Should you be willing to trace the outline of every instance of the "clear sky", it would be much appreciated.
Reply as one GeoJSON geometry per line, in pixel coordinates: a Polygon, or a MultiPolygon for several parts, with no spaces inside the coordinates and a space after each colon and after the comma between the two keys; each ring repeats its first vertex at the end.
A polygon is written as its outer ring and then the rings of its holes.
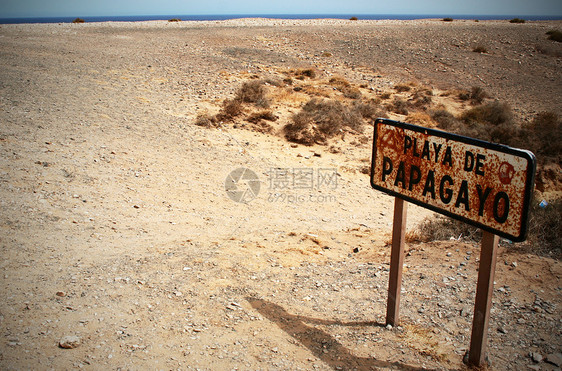
{"type": "Polygon", "coordinates": [[[537,15],[562,16],[562,0],[362,0],[286,0],[278,1],[256,0],[88,0],[0,0],[0,18],[23,17],[51,17],[67,16],[71,17],[141,15],[155,15],[258,14],[379,14],[488,15],[537,15]]]}

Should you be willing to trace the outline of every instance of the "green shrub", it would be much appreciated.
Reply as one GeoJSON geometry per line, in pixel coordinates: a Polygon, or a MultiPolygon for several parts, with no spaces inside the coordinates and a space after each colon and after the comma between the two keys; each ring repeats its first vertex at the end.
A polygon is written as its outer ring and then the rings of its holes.
{"type": "Polygon", "coordinates": [[[453,18],[447,17],[445,18],[443,18],[442,21],[447,22],[453,22],[453,18]]]}
{"type": "Polygon", "coordinates": [[[510,23],[514,23],[521,24],[527,22],[523,19],[518,18],[514,18],[509,21],[510,23]]]}
{"type": "Polygon", "coordinates": [[[177,18],[171,18],[173,19],[169,19],[168,22],[181,22],[181,19],[177,18]]]}
{"type": "Polygon", "coordinates": [[[354,16],[349,19],[352,21],[357,21],[358,19],[358,18],[354,16]]]}

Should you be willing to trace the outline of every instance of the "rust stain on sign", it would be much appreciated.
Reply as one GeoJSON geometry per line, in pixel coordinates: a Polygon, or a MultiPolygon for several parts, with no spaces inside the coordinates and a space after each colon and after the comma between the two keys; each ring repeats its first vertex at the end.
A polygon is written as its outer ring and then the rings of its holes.
{"type": "Polygon", "coordinates": [[[530,152],[435,130],[384,119],[377,119],[375,127],[371,176],[371,183],[374,188],[438,212],[477,226],[492,233],[505,237],[517,242],[525,239],[526,235],[528,211],[533,186],[536,163],[534,155],[530,152]]]}

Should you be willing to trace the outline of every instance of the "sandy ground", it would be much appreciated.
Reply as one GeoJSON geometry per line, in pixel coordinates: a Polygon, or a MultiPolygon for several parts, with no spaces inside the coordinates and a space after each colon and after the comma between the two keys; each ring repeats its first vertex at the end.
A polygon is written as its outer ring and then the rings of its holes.
{"type": "MultiPolygon", "coordinates": [[[[342,140],[340,153],[330,153],[325,147],[292,145],[279,136],[228,127],[208,129],[193,125],[196,116],[217,106],[252,75],[269,76],[282,69],[313,66],[327,74],[338,74],[377,93],[411,80],[441,90],[479,86],[513,107],[522,121],[543,110],[562,113],[561,45],[546,40],[545,31],[562,26],[561,22],[531,22],[521,25],[489,21],[334,21],[237,20],[220,22],[159,22],[0,26],[0,246],[1,252],[0,369],[170,369],[239,370],[378,369],[463,369],[462,357],[469,346],[479,246],[455,241],[409,245],[404,274],[401,326],[389,329],[384,325],[390,249],[388,245],[393,199],[370,188],[367,176],[357,170],[370,160],[371,144],[354,145],[342,140]],[[237,203],[228,198],[224,186],[229,172],[242,167],[252,169],[260,180],[260,193],[250,203],[237,203]],[[304,169],[316,179],[310,189],[291,184],[281,189],[277,169],[304,169]],[[64,336],[76,336],[80,343],[71,350],[59,347],[64,336]],[[478,43],[487,46],[488,54],[471,52],[478,43]]],[[[562,265],[558,261],[500,247],[489,337],[491,369],[559,369],[562,347],[560,306],[562,265]]],[[[412,205],[409,210],[410,230],[431,213],[412,205]]]]}

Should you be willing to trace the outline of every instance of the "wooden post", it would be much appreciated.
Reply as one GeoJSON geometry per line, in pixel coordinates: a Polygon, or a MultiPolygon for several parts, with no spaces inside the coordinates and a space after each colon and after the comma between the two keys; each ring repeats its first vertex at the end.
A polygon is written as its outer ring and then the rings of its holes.
{"type": "Polygon", "coordinates": [[[395,326],[399,324],[399,309],[401,289],[404,254],[404,244],[406,227],[407,207],[407,203],[402,199],[395,197],[393,224],[391,257],[387,306],[386,323],[395,326]]]}
{"type": "Polygon", "coordinates": [[[475,302],[473,322],[469,354],[468,359],[468,364],[479,367],[483,365],[486,359],[487,337],[494,282],[497,248],[499,237],[483,230],[478,277],[476,297],[475,302]]]}

